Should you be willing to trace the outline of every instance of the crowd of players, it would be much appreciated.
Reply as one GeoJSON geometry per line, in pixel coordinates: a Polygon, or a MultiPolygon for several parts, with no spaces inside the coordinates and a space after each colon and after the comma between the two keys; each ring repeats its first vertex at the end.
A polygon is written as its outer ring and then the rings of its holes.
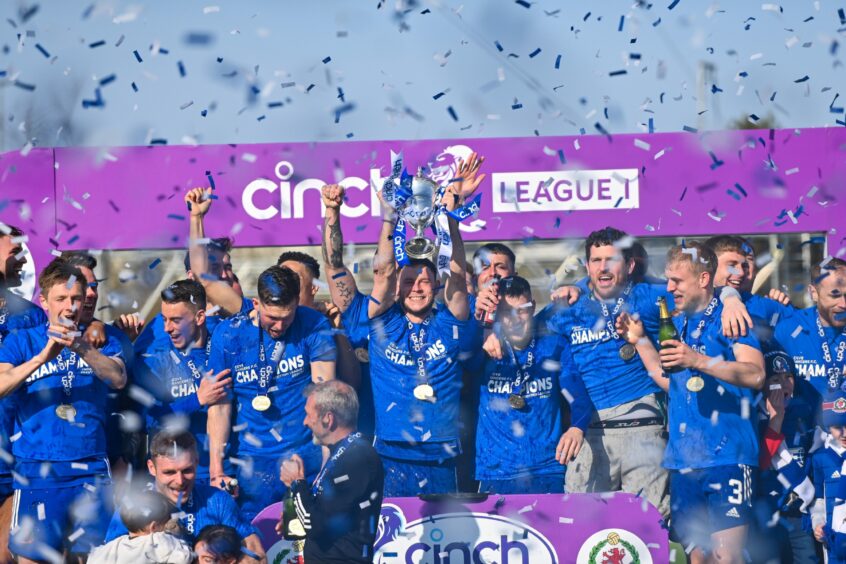
{"type": "MultiPolygon", "coordinates": [[[[799,309],[778,289],[763,297],[750,293],[757,269],[753,247],[741,237],[719,236],[703,242],[689,240],[668,250],[664,281],[648,277],[645,251],[631,237],[611,227],[591,233],[585,242],[585,279],[554,291],[551,304],[537,312],[532,285],[518,274],[513,251],[502,243],[483,244],[468,265],[457,222],[448,218],[453,253],[444,277],[430,260],[397,261],[394,248],[396,213],[386,205],[373,266],[373,290],[363,294],[344,260],[341,214],[344,188],[325,185],[322,263],[307,254],[287,251],[245,293],[232,269],[228,241],[206,237],[203,220],[214,202],[211,189],[194,188],[185,195],[191,211],[186,277],[161,291],[161,312],[148,322],[127,314],[108,325],[97,320],[96,258],[84,252],[66,252],[38,275],[40,308],[10,292],[20,282],[25,232],[1,225],[0,395],[2,399],[0,561],[61,561],[63,554],[92,561],[141,561],[155,550],[169,550],[173,562],[266,561],[259,534],[249,523],[262,509],[294,491],[299,517],[307,529],[306,562],[370,562],[382,498],[456,492],[468,484],[493,494],[626,491],[643,497],[659,511],[691,562],[814,562],[824,553],[829,562],[846,561],[846,391],[842,389],[846,349],[846,262],[830,256],[807,274],[812,307],[799,309]],[[322,269],[332,302],[315,301],[322,269]]],[[[442,202],[451,211],[479,185],[481,159],[473,157],[460,167],[442,202]]]]}

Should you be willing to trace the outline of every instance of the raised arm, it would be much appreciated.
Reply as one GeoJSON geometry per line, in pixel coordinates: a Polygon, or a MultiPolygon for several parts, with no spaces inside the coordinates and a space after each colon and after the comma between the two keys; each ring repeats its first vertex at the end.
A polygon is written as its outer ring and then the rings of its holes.
{"type": "MultiPolygon", "coordinates": [[[[466,279],[466,258],[462,239],[457,220],[447,215],[447,219],[452,246],[449,275],[446,281],[444,297],[448,308],[456,319],[465,320],[469,318],[469,306],[466,279]]],[[[448,211],[452,211],[464,204],[465,200],[475,192],[486,174],[477,174],[484,161],[484,157],[480,157],[475,153],[471,153],[466,162],[461,161],[456,172],[456,177],[446,190],[442,202],[448,211]]]]}
{"type": "Polygon", "coordinates": [[[396,298],[397,280],[397,265],[394,253],[394,231],[397,221],[397,213],[385,203],[380,194],[380,199],[382,203],[382,226],[377,244],[377,248],[373,263],[374,278],[370,301],[368,305],[368,318],[373,318],[388,310],[393,304],[396,298]]]}
{"type": "Polygon", "coordinates": [[[77,338],[72,347],[92,369],[95,375],[113,389],[120,390],[127,384],[127,374],[124,362],[120,358],[107,356],[80,338],[77,338]]]}
{"type": "Polygon", "coordinates": [[[230,286],[225,282],[215,278],[209,274],[208,251],[204,242],[206,238],[204,227],[204,218],[212,205],[211,188],[195,188],[186,193],[185,200],[190,208],[189,256],[191,271],[195,279],[203,285],[209,301],[220,308],[225,315],[234,315],[240,311],[242,304],[241,296],[230,286]]]}
{"type": "Polygon", "coordinates": [[[698,353],[686,344],[675,340],[661,342],[663,347],[659,354],[664,367],[680,366],[703,373],[737,386],[755,389],[762,389],[765,377],[763,356],[761,351],[751,346],[737,343],[732,346],[736,361],[728,361],[698,353]]]}
{"type": "Polygon", "coordinates": [[[326,215],[324,220],[322,238],[322,250],[323,260],[332,302],[343,312],[347,310],[357,290],[357,286],[352,274],[343,262],[343,239],[340,222],[340,209],[343,204],[344,188],[337,184],[322,186],[322,199],[326,209],[326,215]]]}
{"type": "Polygon", "coordinates": [[[218,403],[208,407],[207,430],[209,438],[209,471],[212,485],[219,488],[221,481],[228,485],[231,478],[224,473],[223,462],[231,429],[231,399],[227,398],[218,403]]]}

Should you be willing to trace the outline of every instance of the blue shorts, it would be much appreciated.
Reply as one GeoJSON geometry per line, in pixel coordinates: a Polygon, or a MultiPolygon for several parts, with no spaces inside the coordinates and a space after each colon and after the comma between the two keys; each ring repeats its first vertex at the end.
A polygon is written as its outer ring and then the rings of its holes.
{"type": "MultiPolygon", "coordinates": [[[[282,462],[289,456],[256,456],[244,458],[245,465],[238,464],[236,475],[238,481],[238,487],[239,491],[237,500],[244,518],[249,522],[266,507],[282,500],[287,492],[287,488],[280,479],[280,470],[282,462]]],[[[322,449],[316,445],[310,445],[297,453],[302,458],[305,465],[305,479],[310,483],[315,479],[322,465],[322,449]]]]}
{"type": "Polygon", "coordinates": [[[754,493],[753,478],[757,469],[747,465],[724,465],[710,468],[692,470],[684,473],[674,470],[670,476],[671,521],[672,529],[678,541],[686,548],[692,544],[708,553],[711,548],[711,534],[739,526],[749,525],[754,519],[751,501],[754,493]]]}
{"type": "Polygon", "coordinates": [[[455,493],[457,489],[456,460],[452,458],[442,461],[407,461],[381,456],[385,473],[384,490],[384,497],[414,497],[421,494],[434,494],[455,493]]]}
{"type": "Polygon", "coordinates": [[[111,490],[109,481],[98,481],[92,477],[90,484],[38,489],[15,489],[14,493],[9,548],[12,553],[33,560],[51,560],[50,554],[62,553],[65,549],[71,553],[87,553],[103,542],[111,514],[111,509],[108,505],[111,490]]]}
{"type": "Polygon", "coordinates": [[[494,480],[480,479],[479,492],[483,492],[501,494],[539,494],[564,493],[564,473],[556,474],[537,475],[527,474],[511,479],[502,479],[494,480]]]}

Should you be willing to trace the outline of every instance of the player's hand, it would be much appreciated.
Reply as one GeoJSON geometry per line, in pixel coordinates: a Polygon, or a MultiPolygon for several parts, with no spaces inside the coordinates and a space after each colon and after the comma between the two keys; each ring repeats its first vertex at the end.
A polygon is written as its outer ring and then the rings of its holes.
{"type": "Polygon", "coordinates": [[[734,297],[729,297],[724,301],[721,317],[724,337],[737,338],[741,336],[746,336],[749,329],[753,327],[753,322],[742,300],[734,297]]]}
{"type": "Polygon", "coordinates": [[[144,320],[136,313],[129,314],[121,314],[114,322],[114,326],[123,331],[129,340],[133,341],[138,337],[142,330],[144,325],[144,320]]]}
{"type": "Polygon", "coordinates": [[[231,369],[225,369],[213,376],[211,370],[200,379],[200,384],[197,390],[197,397],[201,406],[206,406],[215,404],[226,398],[227,398],[228,390],[232,383],[232,379],[230,375],[231,369]]]}
{"type": "Polygon", "coordinates": [[[481,182],[485,178],[486,174],[477,174],[486,159],[474,152],[468,156],[466,161],[460,159],[454,176],[455,180],[450,185],[454,190],[454,194],[458,196],[460,203],[462,203],[475,192],[481,182]]]}
{"type": "Polygon", "coordinates": [[[304,479],[304,465],[302,460],[299,455],[294,454],[288,459],[283,462],[280,468],[280,479],[286,486],[290,488],[292,483],[295,481],[304,479]]]}
{"type": "Polygon", "coordinates": [[[570,427],[561,437],[556,448],[556,453],[555,458],[560,464],[565,465],[574,460],[580,451],[583,442],[584,434],[582,430],[576,427],[570,427]]]}
{"type": "Polygon", "coordinates": [[[200,217],[204,217],[208,212],[211,206],[212,202],[211,194],[213,189],[209,188],[194,188],[188,191],[185,197],[185,202],[189,205],[191,216],[200,217]]]}
{"type": "Polygon", "coordinates": [[[630,315],[626,311],[618,316],[616,323],[616,331],[630,344],[637,345],[640,340],[645,337],[645,333],[643,324],[641,320],[630,315]]]}
{"type": "Polygon", "coordinates": [[[322,201],[326,208],[339,209],[343,204],[343,200],[345,191],[344,187],[338,184],[332,184],[328,185],[324,185],[321,189],[321,193],[322,201]]]}
{"type": "Polygon", "coordinates": [[[661,343],[662,348],[659,352],[661,363],[663,367],[668,368],[674,367],[691,368],[696,367],[700,359],[701,355],[695,351],[685,343],[675,340],[668,340],[661,343]]]}
{"type": "Polygon", "coordinates": [[[824,523],[816,526],[813,530],[814,534],[814,538],[819,542],[823,543],[825,538],[824,527],[824,523]]]}
{"type": "Polygon", "coordinates": [[[94,319],[86,329],[82,337],[84,341],[94,348],[100,349],[106,342],[106,337],[105,324],[101,321],[94,319]]]}
{"type": "Polygon", "coordinates": [[[230,494],[233,498],[237,498],[239,494],[239,489],[237,483],[237,479],[224,474],[217,474],[212,477],[210,481],[213,486],[230,494]]]}
{"type": "Polygon", "coordinates": [[[562,302],[566,301],[567,304],[571,305],[576,302],[581,294],[581,291],[577,286],[567,285],[555,289],[551,294],[551,300],[555,302],[562,302]]]}
{"type": "Polygon", "coordinates": [[[477,294],[475,308],[475,315],[476,319],[483,320],[487,313],[495,313],[499,304],[498,285],[497,283],[492,282],[479,290],[477,294]]]}
{"type": "Polygon", "coordinates": [[[496,334],[491,333],[487,338],[483,344],[483,349],[492,359],[499,360],[503,357],[502,346],[500,341],[496,334]]]}
{"type": "Polygon", "coordinates": [[[342,326],[342,318],[340,309],[333,303],[329,301],[325,301],[324,304],[325,311],[324,312],[329,321],[331,326],[336,329],[340,329],[342,326]]]}
{"type": "Polygon", "coordinates": [[[790,305],[791,301],[790,297],[784,292],[776,288],[774,288],[769,291],[768,296],[769,298],[778,302],[783,305],[790,305]]]}
{"type": "Polygon", "coordinates": [[[71,333],[76,331],[76,327],[50,323],[47,334],[49,339],[39,354],[42,363],[46,363],[58,357],[62,350],[67,347],[71,347],[74,343],[74,338],[71,333]]]}

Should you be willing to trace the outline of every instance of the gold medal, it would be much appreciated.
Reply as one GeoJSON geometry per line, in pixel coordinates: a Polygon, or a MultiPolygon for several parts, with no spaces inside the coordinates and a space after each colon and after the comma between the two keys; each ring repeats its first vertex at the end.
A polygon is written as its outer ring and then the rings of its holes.
{"type": "Polygon", "coordinates": [[[414,397],[419,400],[424,401],[430,401],[434,400],[434,390],[432,386],[428,384],[420,384],[414,388],[413,393],[414,397]]]}
{"type": "Polygon", "coordinates": [[[270,408],[271,402],[270,398],[266,395],[261,395],[254,397],[251,403],[252,406],[256,411],[263,412],[270,408]]]}
{"type": "Polygon", "coordinates": [[[520,395],[516,394],[510,394],[508,398],[508,403],[512,409],[519,410],[523,409],[526,405],[526,401],[524,397],[520,395]]]}
{"type": "Polygon", "coordinates": [[[367,347],[361,347],[354,350],[355,355],[358,360],[363,363],[369,363],[370,359],[369,358],[369,353],[367,347]]]}
{"type": "Polygon", "coordinates": [[[61,419],[68,421],[72,421],[76,418],[77,410],[72,405],[68,404],[60,404],[55,410],[56,415],[61,419]]]}
{"type": "Polygon", "coordinates": [[[704,388],[705,384],[704,379],[698,375],[694,375],[689,378],[686,384],[688,390],[695,393],[700,391],[704,388]]]}
{"type": "Polygon", "coordinates": [[[630,343],[626,343],[619,349],[618,353],[621,359],[628,361],[632,359],[636,355],[636,350],[634,346],[630,343]]]}

